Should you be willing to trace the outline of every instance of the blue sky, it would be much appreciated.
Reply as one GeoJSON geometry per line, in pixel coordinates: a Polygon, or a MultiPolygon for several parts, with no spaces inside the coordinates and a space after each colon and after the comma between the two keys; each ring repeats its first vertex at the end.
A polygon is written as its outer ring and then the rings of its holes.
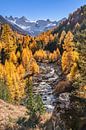
{"type": "Polygon", "coordinates": [[[0,14],[4,16],[11,16],[9,15],[15,16],[22,17],[20,16],[25,16],[29,18],[30,20],[45,19],[58,20],[66,16],[67,17],[69,13],[73,12],[75,10],[81,6],[85,4],[86,4],[86,0],[0,0],[0,14]]]}

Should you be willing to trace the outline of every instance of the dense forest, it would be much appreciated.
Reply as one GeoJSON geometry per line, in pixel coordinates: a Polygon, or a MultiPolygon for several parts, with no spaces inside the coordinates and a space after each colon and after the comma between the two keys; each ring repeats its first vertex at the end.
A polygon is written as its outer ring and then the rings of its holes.
{"type": "MultiPolygon", "coordinates": [[[[46,118],[50,115],[45,116],[47,113],[41,98],[40,94],[34,95],[33,90],[33,83],[34,77],[35,77],[39,76],[41,72],[40,63],[46,64],[47,67],[50,64],[54,64],[57,71],[58,67],[60,67],[60,79],[52,88],[54,93],[58,98],[58,95],[65,92],[69,92],[71,95],[71,97],[79,100],[83,100],[84,104],[83,108],[85,111],[84,115],[86,120],[86,5],[84,6],[83,6],[78,9],[73,13],[69,15],[68,19],[60,23],[60,25],[51,30],[42,33],[35,37],[20,34],[16,31],[12,30],[12,29],[8,24],[4,24],[0,23],[0,99],[5,101],[6,102],[15,106],[17,105],[21,105],[26,107],[28,112],[26,114],[30,116],[30,120],[27,121],[27,124],[31,124],[32,125],[27,127],[26,123],[25,125],[26,117],[23,118],[25,119],[18,119],[18,127],[17,125],[12,129],[18,130],[23,129],[27,130],[30,127],[35,128],[33,127],[40,129],[53,130],[55,129],[53,128],[49,128],[45,126],[49,123],[48,121],[52,120],[53,116],[51,116],[51,120],[46,118]],[[42,121],[43,119],[43,123],[39,123],[42,121]],[[22,126],[20,122],[24,122],[22,124],[22,126]]],[[[70,126],[70,130],[81,130],[77,126],[73,126],[76,128],[71,128],[74,127],[70,125],[65,129],[68,130],[70,126]]],[[[8,125],[6,130],[10,130],[12,126],[8,125]]],[[[79,126],[81,127],[85,130],[83,126],[79,126]]],[[[59,128],[57,128],[54,130],[59,130],[59,128]]],[[[55,122],[58,119],[54,119],[55,122]]],[[[86,125],[86,121],[84,125],[85,127],[86,125]]]]}

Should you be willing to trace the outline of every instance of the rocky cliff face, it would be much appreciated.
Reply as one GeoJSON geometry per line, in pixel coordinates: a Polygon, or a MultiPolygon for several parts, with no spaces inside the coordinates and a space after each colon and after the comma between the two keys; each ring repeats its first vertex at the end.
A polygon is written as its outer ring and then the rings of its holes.
{"type": "Polygon", "coordinates": [[[77,25],[79,25],[79,27],[86,18],[86,5],[85,5],[83,6],[82,6],[75,11],[69,15],[68,19],[65,20],[60,23],[58,27],[55,28],[52,32],[53,34],[58,33],[60,34],[64,29],[66,32],[70,30],[71,31],[74,33],[75,33],[77,25]]]}

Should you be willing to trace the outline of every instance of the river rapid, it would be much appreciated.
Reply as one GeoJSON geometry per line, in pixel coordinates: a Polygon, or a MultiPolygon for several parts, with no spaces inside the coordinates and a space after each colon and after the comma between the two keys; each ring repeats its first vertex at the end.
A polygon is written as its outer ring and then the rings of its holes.
{"type": "Polygon", "coordinates": [[[39,64],[40,68],[40,73],[39,75],[34,77],[33,80],[33,90],[34,94],[40,94],[42,98],[42,100],[47,112],[52,113],[52,122],[48,125],[47,130],[75,130],[86,130],[86,126],[85,129],[84,129],[84,125],[85,125],[86,125],[86,108],[86,102],[83,101],[76,98],[72,97],[72,94],[68,92],[62,93],[57,96],[56,97],[53,93],[53,89],[57,83],[61,80],[61,71],[60,66],[59,66],[55,63],[41,63],[39,64]],[[48,127],[52,124],[53,127],[48,127]],[[51,123],[54,122],[53,124],[51,123]]]}

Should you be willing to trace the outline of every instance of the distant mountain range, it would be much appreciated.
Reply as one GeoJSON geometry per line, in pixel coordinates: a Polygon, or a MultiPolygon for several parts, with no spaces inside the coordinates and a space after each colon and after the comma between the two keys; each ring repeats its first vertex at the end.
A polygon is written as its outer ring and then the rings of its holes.
{"type": "Polygon", "coordinates": [[[36,36],[43,32],[47,31],[48,30],[52,29],[52,33],[54,34],[55,33],[62,32],[62,30],[66,30],[64,31],[70,30],[74,31],[76,23],[77,24],[81,24],[83,20],[84,20],[86,16],[83,13],[86,7],[86,5],[82,6],[72,13],[71,13],[67,19],[65,18],[62,19],[58,21],[54,21],[48,20],[50,19],[44,20],[30,21],[29,19],[24,16],[20,17],[21,18],[17,17],[10,16],[8,17],[9,16],[4,17],[0,15],[0,24],[9,24],[13,30],[18,32],[19,33],[24,34],[28,34],[32,36],[36,36]]]}
{"type": "Polygon", "coordinates": [[[21,34],[27,34],[27,32],[15,24],[13,24],[9,21],[4,18],[4,17],[0,15],[0,25],[3,24],[9,24],[10,26],[13,30],[14,31],[16,31],[21,34]]]}
{"type": "Polygon", "coordinates": [[[3,18],[13,26],[18,27],[16,28],[23,30],[21,31],[26,31],[23,33],[27,33],[32,36],[36,36],[41,33],[53,28],[59,25],[61,22],[66,20],[66,18],[64,18],[59,21],[52,21],[48,19],[46,20],[42,20],[32,21],[28,20],[25,16],[19,17],[21,18],[11,16],[9,17],[5,16],[7,17],[3,18]]]}

